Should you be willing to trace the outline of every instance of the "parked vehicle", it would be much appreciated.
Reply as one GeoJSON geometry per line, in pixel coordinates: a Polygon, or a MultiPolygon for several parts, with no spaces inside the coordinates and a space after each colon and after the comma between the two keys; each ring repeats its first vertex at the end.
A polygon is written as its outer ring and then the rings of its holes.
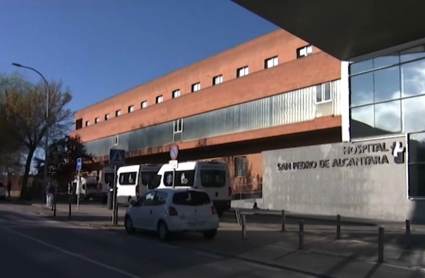
{"type": "Polygon", "coordinates": [[[123,166],[119,168],[117,172],[117,200],[118,204],[125,205],[129,205],[132,200],[136,200],[150,189],[153,189],[152,185],[151,185],[158,171],[161,167],[161,165],[151,164],[144,164],[140,165],[123,166]]]}
{"type": "Polygon", "coordinates": [[[149,191],[136,201],[132,201],[125,215],[125,228],[128,233],[132,233],[137,230],[144,230],[157,231],[161,240],[167,240],[173,233],[196,232],[203,233],[204,237],[208,239],[212,239],[216,236],[219,223],[217,212],[206,192],[201,190],[180,188],[157,188],[157,189],[149,191]]]}
{"type": "Polygon", "coordinates": [[[99,195],[98,182],[96,178],[97,177],[89,176],[83,176],[81,177],[80,178],[80,186],[79,183],[78,178],[77,176],[73,182],[74,189],[75,187],[76,189],[76,193],[79,194],[82,199],[92,199],[90,198],[96,199],[99,195]]]}
{"type": "Polygon", "coordinates": [[[108,194],[109,190],[113,188],[114,180],[114,169],[110,167],[104,167],[102,171],[101,182],[100,180],[101,186],[101,188],[100,195],[102,203],[107,203],[108,194]]]}
{"type": "Polygon", "coordinates": [[[173,167],[169,164],[163,165],[159,171],[154,184],[159,184],[159,188],[168,188],[172,187],[181,188],[191,188],[204,190],[209,196],[218,212],[218,215],[221,217],[224,211],[230,209],[231,197],[231,188],[229,170],[226,163],[218,162],[183,162],[178,164],[178,166],[175,170],[174,185],[173,182],[173,167]]]}

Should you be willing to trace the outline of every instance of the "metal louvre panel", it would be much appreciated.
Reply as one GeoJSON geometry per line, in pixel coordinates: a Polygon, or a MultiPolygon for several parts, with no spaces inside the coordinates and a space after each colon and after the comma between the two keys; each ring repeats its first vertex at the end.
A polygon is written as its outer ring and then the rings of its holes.
{"type": "MultiPolygon", "coordinates": [[[[185,118],[183,122],[183,131],[181,135],[181,141],[188,141],[235,133],[252,130],[300,122],[311,120],[315,119],[316,107],[316,86],[309,87],[229,107],[185,118]]],[[[110,148],[117,147],[130,151],[169,144],[174,141],[173,130],[173,122],[168,122],[124,133],[119,135],[119,142],[118,146],[113,145],[113,136],[106,138],[86,143],[87,151],[97,156],[108,155],[110,148]]],[[[333,110],[336,115],[340,115],[341,111],[340,80],[330,82],[331,97],[333,101],[333,110]]]]}

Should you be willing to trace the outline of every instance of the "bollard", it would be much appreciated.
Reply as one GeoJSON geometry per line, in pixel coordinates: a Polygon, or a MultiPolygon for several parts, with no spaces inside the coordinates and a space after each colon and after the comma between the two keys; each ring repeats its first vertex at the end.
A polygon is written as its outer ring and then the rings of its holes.
{"type": "Polygon", "coordinates": [[[302,219],[299,223],[299,249],[302,250],[304,246],[304,222],[302,219]]]}
{"type": "Polygon", "coordinates": [[[409,235],[410,235],[411,231],[410,226],[410,220],[407,220],[405,221],[406,225],[406,234],[409,235]]]}
{"type": "Polygon", "coordinates": [[[246,238],[246,216],[244,213],[242,216],[242,239],[245,240],[246,238]]]}
{"type": "Polygon", "coordinates": [[[411,233],[410,220],[406,220],[406,227],[407,243],[407,248],[411,248],[411,235],[410,237],[411,233]]]}
{"type": "Polygon", "coordinates": [[[281,215],[281,231],[284,232],[285,230],[286,219],[285,214],[285,210],[282,210],[281,215]]]}
{"type": "Polygon", "coordinates": [[[71,220],[71,207],[72,199],[72,195],[67,196],[69,197],[68,200],[68,205],[69,209],[68,214],[68,219],[71,220]]]}
{"type": "Polygon", "coordinates": [[[341,239],[341,216],[339,215],[337,215],[337,229],[336,234],[337,232],[336,237],[337,239],[341,239]]]}
{"type": "Polygon", "coordinates": [[[378,244],[378,261],[379,263],[383,263],[384,261],[384,229],[383,227],[379,227],[378,244]]]}
{"type": "Polygon", "coordinates": [[[57,199],[56,201],[56,196],[52,197],[54,198],[53,201],[53,216],[56,217],[56,203],[57,199]]]}

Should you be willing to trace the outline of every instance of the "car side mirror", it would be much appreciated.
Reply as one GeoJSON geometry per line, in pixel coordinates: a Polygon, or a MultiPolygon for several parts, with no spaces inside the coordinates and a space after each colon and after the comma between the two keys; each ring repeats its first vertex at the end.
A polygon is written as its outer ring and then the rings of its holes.
{"type": "Polygon", "coordinates": [[[136,202],[135,200],[131,200],[130,205],[133,206],[137,203],[136,202]]]}

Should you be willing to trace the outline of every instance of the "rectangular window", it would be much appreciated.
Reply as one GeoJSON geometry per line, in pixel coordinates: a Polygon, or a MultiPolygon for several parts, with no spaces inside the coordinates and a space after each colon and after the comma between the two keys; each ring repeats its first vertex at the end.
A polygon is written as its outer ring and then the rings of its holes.
{"type": "Polygon", "coordinates": [[[208,194],[204,192],[195,191],[187,190],[189,191],[178,192],[173,195],[173,201],[172,199],[173,204],[181,206],[199,206],[206,205],[211,203],[211,201],[208,194]]]}
{"type": "Polygon", "coordinates": [[[316,101],[317,103],[331,100],[330,85],[330,83],[324,83],[326,84],[321,84],[316,86],[316,101]]]}
{"type": "Polygon", "coordinates": [[[308,56],[312,54],[313,52],[313,46],[311,45],[307,45],[309,46],[302,47],[297,49],[297,58],[300,58],[308,56]]]}
{"type": "Polygon", "coordinates": [[[143,101],[142,103],[141,101],[141,106],[142,110],[143,108],[147,108],[148,106],[148,102],[147,101],[143,101]]]}
{"type": "Polygon", "coordinates": [[[172,93],[172,98],[175,98],[180,97],[181,93],[180,90],[174,90],[172,93]]]}
{"type": "Polygon", "coordinates": [[[183,130],[183,119],[177,119],[179,120],[175,120],[174,123],[174,133],[181,133],[183,130]]]}
{"type": "Polygon", "coordinates": [[[120,185],[135,185],[137,181],[137,172],[131,172],[127,173],[121,173],[119,177],[119,181],[120,185]]]}
{"type": "Polygon", "coordinates": [[[110,116],[109,114],[105,114],[104,119],[105,121],[109,120],[110,116]]]}
{"type": "Polygon", "coordinates": [[[276,56],[265,60],[264,68],[266,69],[274,67],[278,65],[278,56],[276,56]]]}
{"type": "Polygon", "coordinates": [[[85,126],[86,124],[86,127],[90,126],[90,121],[86,121],[85,126]]]}
{"type": "MultiPolygon", "coordinates": [[[[409,161],[408,165],[409,169],[409,197],[416,198],[425,198],[425,132],[423,133],[409,134],[409,161]]],[[[404,156],[404,153],[399,154],[404,156]]],[[[402,151],[402,149],[399,150],[402,151]]]]}
{"type": "Polygon", "coordinates": [[[115,115],[117,117],[119,117],[121,114],[121,110],[116,110],[115,115]]]}
{"type": "Polygon", "coordinates": [[[248,162],[246,157],[244,156],[242,157],[236,157],[234,161],[235,171],[235,177],[247,177],[248,173],[248,162]]]}
{"type": "Polygon", "coordinates": [[[157,96],[156,99],[156,103],[158,104],[163,102],[163,96],[161,95],[159,96],[157,96]]]}
{"type": "Polygon", "coordinates": [[[223,83],[223,75],[220,75],[213,77],[213,85],[217,85],[223,83]]]}
{"type": "Polygon", "coordinates": [[[192,92],[195,92],[200,90],[201,89],[201,85],[199,82],[197,83],[192,84],[192,92]]]}
{"type": "Polygon", "coordinates": [[[241,77],[245,76],[249,74],[249,68],[250,67],[247,66],[237,69],[237,76],[238,78],[241,77]]]}
{"type": "MultiPolygon", "coordinates": [[[[195,172],[194,170],[186,170],[182,171],[175,171],[175,178],[174,183],[175,187],[192,187],[193,185],[194,180],[195,172]]],[[[170,187],[173,185],[173,173],[174,172],[170,171],[164,173],[164,178],[163,182],[165,186],[170,187]]]]}
{"type": "Polygon", "coordinates": [[[132,105],[128,107],[128,113],[130,113],[134,111],[134,105],[132,105]]]}
{"type": "Polygon", "coordinates": [[[95,124],[96,124],[100,122],[100,118],[98,117],[96,117],[95,120],[95,124]]]}
{"type": "Polygon", "coordinates": [[[83,119],[78,119],[77,121],[76,119],[75,128],[76,130],[81,129],[83,125],[83,119]]]}
{"type": "Polygon", "coordinates": [[[225,186],[226,184],[226,171],[222,170],[205,169],[200,171],[201,179],[201,185],[207,188],[220,188],[225,186]]]}

